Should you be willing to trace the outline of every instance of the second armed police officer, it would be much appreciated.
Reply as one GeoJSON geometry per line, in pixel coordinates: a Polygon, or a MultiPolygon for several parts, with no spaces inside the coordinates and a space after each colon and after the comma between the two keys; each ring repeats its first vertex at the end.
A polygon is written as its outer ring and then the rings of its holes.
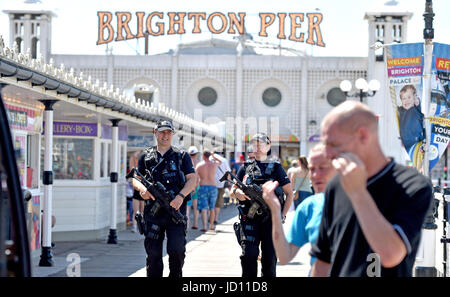
{"type": "MultiPolygon", "coordinates": [[[[169,205],[179,211],[185,216],[187,202],[190,198],[190,194],[194,189],[197,183],[195,172],[191,159],[187,153],[172,146],[172,138],[175,132],[172,122],[165,120],[159,120],[154,130],[157,145],[146,149],[140,157],[138,163],[138,171],[143,175],[150,174],[152,179],[156,182],[160,182],[173,195],[169,205]]],[[[160,208],[155,214],[152,208],[155,202],[154,198],[146,188],[139,187],[140,195],[146,200],[146,204],[144,212],[145,230],[145,239],[144,243],[147,255],[147,276],[152,277],[163,277],[163,242],[166,234],[167,238],[167,253],[169,257],[169,277],[182,277],[182,269],[185,257],[186,233],[186,226],[181,223],[176,224],[171,218],[168,213],[164,208],[160,208]]]]}
{"type": "MultiPolygon", "coordinates": [[[[240,224],[238,234],[242,250],[241,260],[242,272],[242,277],[257,277],[257,261],[259,254],[259,245],[261,245],[261,266],[262,264],[261,276],[266,277],[276,277],[276,265],[277,259],[272,240],[272,225],[270,213],[263,213],[249,216],[249,211],[253,203],[249,197],[245,195],[243,191],[234,185],[231,191],[231,197],[239,199],[240,224]]],[[[281,216],[285,219],[286,215],[293,200],[293,196],[289,178],[279,162],[268,160],[268,153],[270,149],[270,139],[265,133],[258,133],[252,137],[251,142],[255,155],[256,159],[244,163],[237,173],[237,178],[245,184],[249,184],[254,183],[260,186],[269,180],[278,181],[279,187],[276,192],[283,206],[281,216]]]]}

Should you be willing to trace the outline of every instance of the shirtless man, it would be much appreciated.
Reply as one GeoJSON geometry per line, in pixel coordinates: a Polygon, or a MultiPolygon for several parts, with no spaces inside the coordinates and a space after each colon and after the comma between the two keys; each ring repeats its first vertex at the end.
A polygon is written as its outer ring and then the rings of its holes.
{"type": "Polygon", "coordinates": [[[202,156],[202,161],[198,163],[196,167],[196,171],[200,179],[200,187],[198,193],[198,202],[197,206],[201,214],[203,226],[202,232],[206,232],[207,222],[207,209],[209,208],[210,212],[209,217],[210,225],[209,229],[214,231],[214,224],[215,212],[214,210],[218,192],[215,179],[217,169],[222,163],[219,159],[214,156],[210,151],[204,149],[202,156]]]}

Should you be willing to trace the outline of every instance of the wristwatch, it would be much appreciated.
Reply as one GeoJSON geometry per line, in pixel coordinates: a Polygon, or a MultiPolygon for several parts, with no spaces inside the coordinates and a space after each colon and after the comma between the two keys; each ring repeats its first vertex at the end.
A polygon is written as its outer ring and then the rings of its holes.
{"type": "Polygon", "coordinates": [[[286,216],[282,216],[282,224],[284,224],[286,219],[286,216]]]}
{"type": "Polygon", "coordinates": [[[184,199],[185,199],[185,195],[180,192],[176,195],[179,196],[180,196],[184,199]]]}

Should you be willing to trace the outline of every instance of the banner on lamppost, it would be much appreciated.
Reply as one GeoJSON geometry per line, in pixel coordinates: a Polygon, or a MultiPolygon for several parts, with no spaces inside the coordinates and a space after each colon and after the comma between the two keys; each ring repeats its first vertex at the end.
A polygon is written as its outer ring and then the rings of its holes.
{"type": "Polygon", "coordinates": [[[391,101],[397,121],[401,141],[410,159],[415,167],[419,169],[423,156],[423,144],[425,137],[424,127],[423,125],[424,115],[421,108],[422,80],[424,61],[423,57],[424,51],[423,43],[413,43],[409,44],[397,44],[387,46],[386,51],[387,59],[386,59],[388,82],[389,92],[391,101]]]}
{"type": "Polygon", "coordinates": [[[403,44],[394,44],[386,46],[386,60],[388,83],[390,97],[396,118],[402,144],[414,166],[420,170],[425,152],[425,118],[429,119],[430,130],[428,155],[430,170],[434,167],[446,149],[450,139],[450,107],[448,87],[450,56],[450,45],[434,43],[431,81],[431,94],[428,106],[423,106],[422,93],[424,82],[424,43],[405,43],[403,44]]]}
{"type": "Polygon", "coordinates": [[[450,141],[450,104],[449,85],[450,63],[450,45],[438,43],[433,43],[432,71],[431,80],[431,92],[429,112],[429,117],[431,126],[430,151],[429,157],[430,163],[430,171],[435,165],[445,151],[450,141]]]}

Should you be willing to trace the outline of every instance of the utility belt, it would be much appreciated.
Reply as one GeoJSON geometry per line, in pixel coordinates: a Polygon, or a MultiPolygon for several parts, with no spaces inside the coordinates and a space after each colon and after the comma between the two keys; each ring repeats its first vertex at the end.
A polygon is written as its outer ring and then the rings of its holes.
{"type": "Polygon", "coordinates": [[[142,215],[140,212],[136,212],[135,218],[137,222],[138,229],[140,234],[144,235],[149,238],[154,239],[158,239],[160,236],[160,226],[156,224],[152,223],[151,224],[147,224],[142,215]]]}
{"type": "MultiPolygon", "coordinates": [[[[161,227],[155,223],[147,224],[144,222],[142,222],[144,228],[142,233],[140,229],[140,234],[141,234],[145,235],[147,238],[154,239],[154,240],[158,239],[162,236],[161,231],[161,227]]],[[[183,226],[184,236],[188,235],[187,234],[187,226],[184,224],[183,226]]]]}
{"type": "MultiPolygon", "coordinates": [[[[161,234],[161,230],[159,225],[152,223],[148,226],[143,219],[141,214],[139,222],[138,220],[137,221],[138,223],[138,227],[140,234],[144,235],[148,238],[153,239],[155,240],[160,238],[161,234]]],[[[137,213],[136,218],[137,219],[137,216],[140,213],[137,213]]]]}
{"type": "Polygon", "coordinates": [[[239,220],[242,221],[254,221],[258,223],[262,223],[266,221],[266,220],[270,218],[270,212],[260,212],[259,210],[261,209],[260,205],[256,202],[254,201],[253,200],[248,208],[246,204],[238,206],[239,216],[239,220]]]}
{"type": "Polygon", "coordinates": [[[256,238],[257,232],[257,228],[263,225],[266,221],[270,219],[270,214],[264,215],[256,215],[254,218],[250,219],[248,213],[246,213],[241,204],[238,206],[239,214],[239,222],[235,222],[233,226],[236,237],[238,242],[242,247],[246,244],[256,244],[257,242],[256,238]]]}
{"type": "MultiPolygon", "coordinates": [[[[137,223],[138,229],[140,234],[144,235],[149,238],[153,239],[157,239],[161,236],[160,233],[160,226],[152,222],[148,222],[143,216],[140,212],[137,212],[135,216],[137,223]]],[[[147,219],[154,218],[161,207],[157,201],[154,201],[153,205],[151,205],[150,209],[147,214],[147,219]]],[[[187,225],[183,223],[184,232],[185,237],[187,233],[187,225]]],[[[146,206],[150,204],[146,199],[146,206]]],[[[186,215],[185,218],[186,220],[186,215]]]]}

